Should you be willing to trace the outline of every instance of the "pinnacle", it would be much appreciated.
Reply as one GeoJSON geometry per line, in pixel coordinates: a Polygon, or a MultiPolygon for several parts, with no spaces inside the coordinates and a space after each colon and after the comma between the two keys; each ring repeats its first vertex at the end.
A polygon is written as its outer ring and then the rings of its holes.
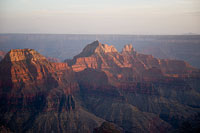
{"type": "Polygon", "coordinates": [[[134,52],[135,50],[132,45],[133,44],[127,44],[127,46],[126,44],[122,50],[122,52],[134,52]]]}

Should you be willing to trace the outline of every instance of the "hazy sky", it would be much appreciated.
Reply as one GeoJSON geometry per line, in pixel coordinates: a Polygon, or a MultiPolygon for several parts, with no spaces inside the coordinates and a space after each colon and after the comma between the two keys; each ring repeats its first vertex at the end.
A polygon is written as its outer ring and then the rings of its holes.
{"type": "Polygon", "coordinates": [[[79,34],[173,34],[196,33],[200,34],[200,0],[0,0],[0,33],[44,33],[79,34]]]}

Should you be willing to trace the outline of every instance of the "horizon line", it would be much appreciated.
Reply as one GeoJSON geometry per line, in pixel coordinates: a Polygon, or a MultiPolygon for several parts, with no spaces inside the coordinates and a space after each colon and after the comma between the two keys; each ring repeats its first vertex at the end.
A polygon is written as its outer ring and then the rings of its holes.
{"type": "Polygon", "coordinates": [[[122,35],[129,36],[127,35],[140,36],[191,36],[200,35],[200,33],[193,33],[187,32],[189,33],[177,34],[121,34],[115,33],[117,34],[111,33],[0,33],[0,35],[11,34],[15,34],[30,35],[38,35],[36,34],[45,35],[120,35],[124,36],[122,35]]]}

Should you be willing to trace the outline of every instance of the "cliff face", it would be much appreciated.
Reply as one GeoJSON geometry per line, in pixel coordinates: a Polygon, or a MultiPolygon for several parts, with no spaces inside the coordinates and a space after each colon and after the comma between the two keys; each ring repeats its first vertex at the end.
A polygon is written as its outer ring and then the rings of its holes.
{"type": "Polygon", "coordinates": [[[59,102],[48,100],[47,96],[48,97],[55,98],[54,94],[56,91],[61,100],[62,93],[67,97],[73,93],[74,91],[78,90],[78,84],[74,81],[72,72],[68,65],[63,63],[52,63],[48,62],[46,58],[38,53],[34,50],[30,49],[19,49],[15,50],[11,50],[0,63],[1,64],[0,71],[0,87],[1,89],[0,94],[2,99],[6,100],[6,104],[11,105],[4,109],[15,109],[16,106],[20,105],[21,109],[28,110],[31,108],[36,108],[40,110],[59,110],[59,102]],[[68,80],[68,83],[64,82],[64,80],[68,80]],[[41,98],[41,102],[39,99],[37,98],[41,98]],[[33,105],[37,103],[39,105],[33,105]]]}
{"type": "Polygon", "coordinates": [[[200,112],[200,81],[199,70],[190,66],[189,64],[183,61],[157,59],[150,55],[138,54],[130,44],[124,46],[122,52],[118,52],[114,47],[95,41],[84,48],[82,52],[71,60],[67,60],[67,63],[56,63],[50,62],[43,56],[31,49],[19,49],[8,52],[0,63],[0,131],[23,132],[67,132],[71,133],[78,132],[108,132],[112,131],[121,132],[167,132],[179,128],[183,121],[195,116],[200,112]]]}
{"type": "Polygon", "coordinates": [[[63,70],[70,71],[70,68],[66,65],[68,64],[56,63],[52,63],[48,62],[46,58],[35,51],[30,49],[23,49],[21,50],[11,50],[5,57],[1,62],[1,68],[0,72],[2,76],[0,84],[3,88],[8,88],[4,91],[6,92],[10,92],[10,95],[14,95],[19,96],[23,93],[23,95],[33,95],[33,93],[36,93],[49,90],[53,88],[55,88],[59,87],[60,83],[62,84],[63,83],[59,80],[61,76],[64,72],[60,71],[63,70]],[[23,90],[19,90],[20,87],[23,90]]]}

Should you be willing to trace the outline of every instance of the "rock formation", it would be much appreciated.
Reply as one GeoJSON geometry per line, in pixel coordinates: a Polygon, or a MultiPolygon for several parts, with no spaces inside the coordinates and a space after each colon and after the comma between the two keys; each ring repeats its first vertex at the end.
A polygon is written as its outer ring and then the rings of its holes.
{"type": "Polygon", "coordinates": [[[67,62],[72,68],[75,72],[78,72],[88,68],[98,69],[104,71],[110,79],[111,80],[116,80],[116,82],[123,81],[127,81],[127,79],[134,81],[146,81],[150,80],[151,81],[164,78],[180,77],[184,77],[193,76],[197,73],[199,73],[199,70],[194,68],[187,63],[183,61],[173,60],[159,59],[152,57],[154,56],[148,55],[140,54],[135,51],[131,44],[127,45],[125,45],[122,51],[122,53],[117,52],[117,50],[112,46],[108,46],[97,41],[94,42],[86,46],[81,53],[73,58],[73,60],[68,60],[67,62]]]}
{"type": "Polygon", "coordinates": [[[116,48],[113,47],[115,46],[109,46],[106,44],[101,44],[98,40],[96,41],[95,41],[92,43],[86,46],[83,50],[79,55],[75,56],[75,58],[82,57],[86,57],[90,56],[95,53],[98,54],[103,54],[108,53],[117,52],[116,48]]]}
{"type": "Polygon", "coordinates": [[[0,132],[67,132],[71,133],[80,132],[130,132],[166,132],[175,131],[180,128],[182,128],[183,122],[198,115],[200,111],[200,76],[199,69],[194,68],[184,61],[160,59],[152,57],[154,56],[137,53],[131,45],[125,45],[121,53],[117,51],[114,47],[95,41],[85,47],[81,53],[76,56],[71,60],[66,60],[67,63],[56,63],[50,62],[43,56],[34,50],[30,49],[18,49],[9,51],[0,63],[0,132]]]}
{"type": "Polygon", "coordinates": [[[11,50],[0,63],[0,105],[1,119],[0,123],[4,130],[8,128],[12,132],[67,132],[74,132],[75,128],[79,132],[87,132],[91,131],[96,127],[100,125],[103,120],[86,111],[80,107],[73,95],[79,88],[74,78],[74,75],[72,71],[66,63],[53,63],[49,62],[46,58],[38,53],[34,50],[30,49],[18,49],[14,50],[11,50]]]}
{"type": "MultiPolygon", "coordinates": [[[[106,120],[111,121],[125,129],[130,129],[126,131],[137,132],[145,132],[150,130],[155,132],[158,131],[164,131],[164,129],[170,129],[170,125],[174,128],[178,127],[182,120],[188,118],[196,112],[192,106],[199,107],[199,102],[200,98],[198,86],[193,86],[195,81],[199,81],[200,74],[198,69],[194,68],[184,61],[160,59],[155,58],[150,55],[146,55],[138,53],[133,49],[132,45],[125,45],[121,53],[117,52],[118,51],[104,53],[94,52],[96,47],[96,42],[87,45],[86,48],[91,47],[93,52],[85,56],[84,49],[79,55],[74,57],[70,62],[68,59],[68,63],[77,74],[76,76],[79,82],[80,90],[82,93],[81,97],[82,101],[88,109],[96,115],[106,120]],[[140,115],[142,119],[149,124],[143,125],[143,129],[140,129],[136,117],[140,115]],[[126,119],[126,114],[135,114],[133,119],[129,118],[126,119]],[[131,127],[121,121],[127,122],[131,122],[133,127],[131,127]],[[164,124],[155,126],[156,122],[154,121],[159,121],[164,124]],[[159,117],[153,116],[153,114],[159,114],[159,117]],[[151,121],[145,120],[148,116],[151,121]],[[152,113],[152,114],[145,114],[145,112],[152,113]],[[102,101],[97,104],[95,103],[98,101],[102,101]],[[180,113],[171,113],[177,111],[180,113]],[[126,111],[130,109],[130,113],[126,111]],[[184,111],[188,109],[188,113],[184,111]],[[149,125],[151,129],[147,128],[149,125]],[[103,74],[99,72],[105,72],[103,74]],[[93,99],[98,99],[97,101],[93,99]]],[[[91,51],[88,48],[87,51],[91,51]]]]}

